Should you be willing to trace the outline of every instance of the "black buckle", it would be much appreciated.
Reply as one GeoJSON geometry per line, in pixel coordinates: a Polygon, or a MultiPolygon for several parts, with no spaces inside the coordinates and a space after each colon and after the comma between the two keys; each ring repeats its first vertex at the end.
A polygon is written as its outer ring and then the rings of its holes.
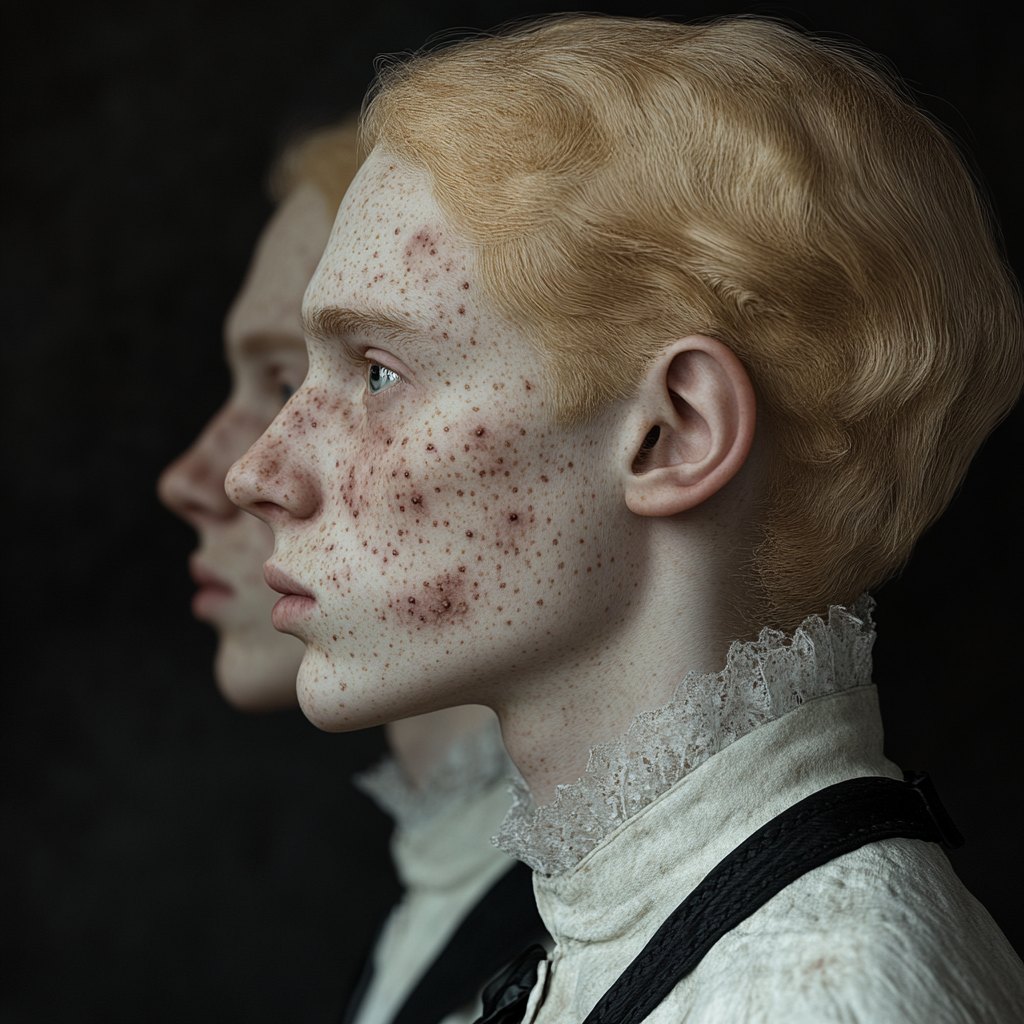
{"type": "Polygon", "coordinates": [[[954,850],[964,846],[965,840],[939,798],[936,788],[926,772],[912,771],[904,771],[904,779],[920,796],[931,819],[942,838],[943,844],[947,849],[954,850]]]}
{"type": "Polygon", "coordinates": [[[547,958],[547,952],[540,944],[534,944],[519,955],[495,978],[484,988],[482,996],[483,1014],[475,1024],[520,1024],[530,994],[536,983],[539,964],[547,958]]]}

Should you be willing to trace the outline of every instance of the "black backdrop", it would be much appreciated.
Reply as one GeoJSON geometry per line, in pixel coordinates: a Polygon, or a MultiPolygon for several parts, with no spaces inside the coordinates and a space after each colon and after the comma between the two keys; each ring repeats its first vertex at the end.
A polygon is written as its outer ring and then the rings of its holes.
{"type": "MultiPolygon", "coordinates": [[[[268,210],[262,176],[279,143],[296,127],[324,122],[359,104],[377,53],[417,47],[431,34],[456,26],[484,27],[544,9],[507,2],[346,4],[315,1],[8,3],[4,14],[3,327],[5,650],[10,661],[3,686],[3,1021],[331,1021],[340,979],[397,888],[386,857],[387,822],[346,780],[381,751],[380,733],[321,735],[297,713],[247,718],[221,704],[210,679],[212,635],[190,619],[184,562],[193,537],[154,501],[154,481],[161,467],[191,439],[227,389],[219,351],[220,323],[268,210]]],[[[1010,705],[1022,677],[1010,640],[1020,636],[1019,464],[1020,410],[986,445],[949,513],[922,541],[906,573],[879,593],[877,665],[891,757],[906,766],[930,768],[970,843],[953,863],[1019,948],[1024,945],[1019,868],[1018,722],[1010,705]]],[[[995,201],[1019,275],[1021,248],[1019,52],[1015,36],[986,3],[805,3],[746,7],[854,38],[889,57],[972,153],[995,201]]],[[[604,8],[607,12],[697,17],[739,10],[697,2],[689,7],[604,8]]]]}

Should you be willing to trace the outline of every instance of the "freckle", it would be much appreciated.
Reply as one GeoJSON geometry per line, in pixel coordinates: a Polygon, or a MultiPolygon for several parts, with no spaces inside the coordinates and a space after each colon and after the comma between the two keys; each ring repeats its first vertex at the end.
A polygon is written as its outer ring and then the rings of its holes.
{"type": "Polygon", "coordinates": [[[509,521],[515,521],[518,519],[518,515],[514,513],[509,516],[509,521]]]}
{"type": "Polygon", "coordinates": [[[457,570],[461,573],[465,573],[467,567],[463,566],[459,566],[457,570]]]}
{"type": "Polygon", "coordinates": [[[470,538],[474,537],[473,536],[473,532],[471,531],[466,531],[466,536],[470,538]]]}
{"type": "Polygon", "coordinates": [[[429,444],[426,446],[426,450],[431,451],[435,450],[435,446],[433,444],[429,444]]]}
{"type": "Polygon", "coordinates": [[[465,283],[464,281],[463,286],[462,286],[464,290],[468,290],[470,286],[469,282],[467,280],[465,283]]]}
{"type": "Polygon", "coordinates": [[[450,427],[446,426],[442,429],[444,429],[444,432],[449,432],[450,427]]]}

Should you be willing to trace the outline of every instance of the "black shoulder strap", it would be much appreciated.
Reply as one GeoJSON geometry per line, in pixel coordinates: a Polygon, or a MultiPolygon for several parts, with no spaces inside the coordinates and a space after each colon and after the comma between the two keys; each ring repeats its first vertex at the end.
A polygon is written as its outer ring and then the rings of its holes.
{"type": "Polygon", "coordinates": [[[797,878],[839,856],[875,841],[892,838],[911,838],[944,843],[953,849],[964,842],[939,800],[933,786],[925,773],[907,773],[905,782],[881,777],[854,778],[827,788],[795,804],[755,832],[720,862],[700,883],[666,921],[590,1013],[583,1024],[641,1024],[722,937],[797,878]]]}
{"type": "Polygon", "coordinates": [[[434,1024],[465,1005],[476,997],[485,983],[510,962],[524,946],[547,936],[538,913],[532,885],[532,872],[526,865],[516,862],[487,892],[466,916],[448,943],[411,993],[393,1020],[393,1024],[434,1024]]]}

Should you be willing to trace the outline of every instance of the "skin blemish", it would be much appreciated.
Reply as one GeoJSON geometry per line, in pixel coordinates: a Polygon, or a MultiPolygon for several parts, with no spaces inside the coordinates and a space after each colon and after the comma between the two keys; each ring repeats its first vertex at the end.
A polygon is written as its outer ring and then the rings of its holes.
{"type": "Polygon", "coordinates": [[[416,628],[449,626],[466,619],[468,611],[469,588],[465,579],[446,573],[433,580],[424,581],[417,592],[405,595],[391,602],[390,607],[404,610],[403,618],[407,624],[414,624],[416,628]]]}

